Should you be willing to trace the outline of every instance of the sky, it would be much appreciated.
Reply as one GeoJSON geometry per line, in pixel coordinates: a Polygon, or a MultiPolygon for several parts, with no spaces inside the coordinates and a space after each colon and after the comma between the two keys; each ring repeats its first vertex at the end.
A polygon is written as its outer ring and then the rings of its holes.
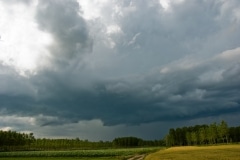
{"type": "Polygon", "coordinates": [[[86,139],[94,141],[115,139],[115,137],[134,136],[145,139],[162,139],[167,133],[170,128],[217,122],[224,120],[231,126],[240,125],[240,9],[240,0],[92,0],[0,0],[0,129],[22,132],[33,132],[35,137],[58,138],[75,138],[86,139]]]}

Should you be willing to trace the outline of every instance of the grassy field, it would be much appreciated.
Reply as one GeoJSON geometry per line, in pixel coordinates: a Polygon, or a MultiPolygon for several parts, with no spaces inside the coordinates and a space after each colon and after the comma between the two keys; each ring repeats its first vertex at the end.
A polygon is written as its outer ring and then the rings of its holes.
{"type": "Polygon", "coordinates": [[[109,158],[105,157],[104,159],[104,157],[100,158],[96,158],[90,157],[92,158],[85,158],[87,157],[83,158],[72,158],[68,157],[62,158],[57,157],[45,158],[40,158],[33,157],[31,158],[0,158],[2,160],[17,160],[15,159],[20,160],[120,160],[124,158],[116,158],[110,157],[112,158],[107,157],[109,158]]]}
{"type": "Polygon", "coordinates": [[[146,157],[145,160],[184,160],[188,159],[191,160],[240,160],[240,145],[221,145],[219,146],[203,146],[199,147],[195,146],[181,147],[174,147],[159,151],[151,154],[146,157]]]}
{"type": "Polygon", "coordinates": [[[83,150],[63,151],[31,151],[11,152],[0,152],[0,160],[12,160],[17,158],[19,160],[54,160],[58,159],[63,160],[74,160],[78,159],[83,160],[118,160],[125,159],[131,155],[144,154],[155,152],[161,148],[151,147],[153,148],[137,148],[117,149],[111,149],[91,150],[83,150]]]}
{"type": "Polygon", "coordinates": [[[110,158],[105,158],[107,157],[103,158],[92,158],[94,157],[90,158],[85,158],[87,157],[83,158],[68,158],[70,157],[65,158],[67,157],[63,158],[56,157],[46,158],[40,158],[33,157],[31,158],[0,158],[2,160],[17,160],[15,159],[20,160],[121,160],[121,158],[112,158],[114,157],[110,158]]]}

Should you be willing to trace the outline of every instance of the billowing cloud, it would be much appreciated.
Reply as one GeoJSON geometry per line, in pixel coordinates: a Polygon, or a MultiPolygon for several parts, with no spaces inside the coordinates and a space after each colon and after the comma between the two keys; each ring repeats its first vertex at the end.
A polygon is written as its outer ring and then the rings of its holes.
{"type": "MultiPolygon", "coordinates": [[[[90,132],[94,132],[94,128],[100,131],[99,139],[109,137],[133,134],[151,139],[151,134],[143,132],[139,135],[139,130],[147,130],[155,132],[164,132],[158,135],[154,134],[152,138],[160,136],[167,132],[168,127],[202,122],[206,123],[224,118],[234,126],[236,117],[240,115],[239,83],[240,77],[240,47],[238,43],[240,39],[240,30],[238,26],[240,22],[239,9],[240,4],[237,0],[229,1],[217,1],[191,0],[177,1],[139,0],[113,1],[108,0],[87,2],[70,0],[66,1],[48,0],[40,0],[35,3],[29,3],[24,7],[30,7],[35,13],[32,17],[37,25],[34,29],[42,37],[49,36],[51,40],[34,48],[40,48],[43,55],[39,60],[47,62],[37,66],[33,74],[24,75],[11,65],[3,53],[0,60],[0,88],[0,106],[2,114],[11,118],[22,117],[24,129],[29,117],[33,118],[31,129],[39,132],[39,136],[45,135],[62,137],[66,136],[79,137],[75,134],[67,134],[67,130],[73,130],[80,133],[77,127],[84,128],[90,132]],[[64,127],[66,131],[62,135],[58,134],[64,127]],[[46,129],[43,131],[38,130],[36,126],[46,129]],[[157,127],[164,129],[162,130],[153,129],[157,127]]],[[[17,124],[7,125],[4,121],[3,129],[13,128],[17,124]]],[[[82,131],[81,135],[87,138],[87,133],[82,131]]],[[[88,134],[90,138],[95,139],[94,135],[88,134]]],[[[10,7],[14,4],[3,4],[10,7]]]]}
{"type": "Polygon", "coordinates": [[[55,0],[42,0],[38,2],[36,18],[38,22],[40,29],[47,32],[51,33],[54,39],[54,43],[49,47],[50,51],[53,55],[54,59],[55,59],[61,63],[69,63],[68,61],[77,57],[87,51],[91,51],[92,44],[92,40],[89,36],[87,25],[85,21],[81,15],[81,10],[79,4],[73,0],[69,0],[65,1],[63,0],[59,1],[55,0]]]}
{"type": "Polygon", "coordinates": [[[48,57],[49,53],[46,47],[52,42],[52,38],[48,33],[40,31],[34,17],[35,12],[36,1],[27,1],[30,3],[22,3],[23,1],[18,1],[18,3],[11,1],[0,1],[0,8],[2,17],[0,20],[0,34],[1,38],[0,45],[0,63],[6,66],[10,66],[22,75],[35,74],[38,69],[47,64],[47,60],[44,58],[48,57]],[[38,60],[41,59],[41,61],[38,60]]]}

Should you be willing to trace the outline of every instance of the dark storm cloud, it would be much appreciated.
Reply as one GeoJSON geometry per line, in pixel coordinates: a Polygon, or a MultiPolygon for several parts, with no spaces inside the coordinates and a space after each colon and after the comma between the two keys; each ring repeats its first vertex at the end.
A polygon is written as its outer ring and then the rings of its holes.
{"type": "MultiPolygon", "coordinates": [[[[114,2],[114,7],[102,8],[104,17],[91,20],[85,20],[82,15],[81,8],[77,2],[72,0],[67,1],[41,0],[38,5],[36,18],[40,28],[53,36],[54,42],[49,48],[52,58],[53,68],[44,68],[29,77],[16,76],[12,73],[4,74],[0,84],[7,84],[7,89],[2,91],[0,97],[0,107],[13,114],[22,114],[36,116],[40,114],[45,116],[37,116],[37,124],[45,127],[67,123],[77,123],[82,120],[90,120],[97,119],[102,121],[104,125],[117,125],[121,124],[132,125],[139,125],[145,123],[166,122],[172,122],[198,119],[217,116],[228,116],[232,114],[240,114],[240,82],[240,60],[240,51],[238,42],[240,41],[240,31],[238,27],[240,22],[239,11],[239,1],[210,1],[186,0],[180,3],[172,3],[170,10],[165,11],[157,1],[151,0],[147,1],[141,0],[114,2]],[[11,95],[10,90],[15,90],[12,86],[19,87],[19,94],[11,95]],[[107,25],[116,25],[117,31],[109,29],[107,25]],[[24,84],[24,89],[19,86],[24,84]]],[[[111,6],[113,2],[108,2],[107,6],[111,6]]]]}
{"type": "Polygon", "coordinates": [[[50,51],[53,55],[53,59],[62,64],[68,64],[68,61],[82,55],[83,53],[91,51],[92,44],[92,40],[89,36],[87,25],[85,21],[81,16],[81,9],[78,3],[74,0],[40,0],[37,7],[37,11],[36,18],[38,22],[40,28],[44,31],[49,32],[53,36],[54,40],[53,44],[50,47],[50,51]]]}
{"type": "Polygon", "coordinates": [[[25,80],[27,79],[23,77],[18,74],[17,71],[10,67],[5,65],[0,61],[0,95],[3,96],[7,95],[10,96],[24,96],[28,97],[29,96],[33,96],[34,98],[34,87],[30,86],[32,85],[28,83],[30,82],[25,80]]]}
{"type": "MultiPolygon", "coordinates": [[[[165,122],[187,120],[206,117],[232,114],[233,113],[240,113],[239,85],[240,65],[237,59],[240,57],[239,49],[235,50],[229,51],[207,61],[198,62],[198,64],[189,68],[184,68],[180,61],[176,66],[170,65],[167,72],[165,68],[160,68],[152,73],[138,77],[129,77],[115,80],[93,81],[82,85],[81,82],[84,78],[88,79],[88,77],[83,77],[80,73],[76,74],[67,72],[44,72],[35,76],[31,80],[37,87],[38,95],[39,99],[34,101],[32,108],[37,108],[36,114],[40,113],[44,115],[50,116],[50,118],[44,118],[37,120],[42,126],[51,125],[56,125],[64,123],[76,123],[81,120],[101,119],[105,125],[111,125],[124,124],[133,125],[161,121],[165,122]],[[67,81],[64,77],[69,77],[67,81]],[[228,63],[230,60],[231,64],[228,63]]],[[[25,105],[24,111],[27,113],[33,113],[30,106],[25,105]]],[[[12,105],[21,102],[15,100],[12,105]]],[[[24,102],[29,102],[26,98],[24,102]]]]}

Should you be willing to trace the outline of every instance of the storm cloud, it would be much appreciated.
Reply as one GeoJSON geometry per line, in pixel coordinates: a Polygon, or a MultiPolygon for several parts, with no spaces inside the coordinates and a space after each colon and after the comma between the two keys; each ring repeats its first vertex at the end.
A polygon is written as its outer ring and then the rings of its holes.
{"type": "Polygon", "coordinates": [[[39,26],[42,30],[50,33],[54,39],[54,43],[49,47],[50,53],[53,53],[53,58],[62,63],[68,63],[69,60],[73,59],[86,52],[90,52],[92,45],[92,41],[89,35],[87,25],[85,21],[80,14],[81,14],[81,9],[77,1],[71,0],[66,1],[62,0],[61,1],[51,0],[42,0],[38,2],[36,18],[38,22],[39,26]]]}
{"type": "MultiPolygon", "coordinates": [[[[41,32],[49,34],[52,39],[49,44],[42,46],[49,52],[41,57],[47,63],[35,68],[33,72],[23,74],[12,64],[6,63],[4,59],[0,59],[0,88],[0,114],[5,116],[22,118],[23,125],[31,120],[31,125],[28,130],[39,131],[39,136],[75,136],[66,132],[58,135],[58,131],[64,127],[68,130],[75,126],[80,126],[92,133],[95,127],[100,132],[99,137],[82,133],[83,137],[97,139],[125,135],[136,134],[141,137],[157,138],[167,132],[168,127],[202,122],[207,123],[224,118],[232,125],[236,125],[235,120],[240,114],[240,82],[240,31],[239,27],[240,23],[240,2],[236,0],[228,1],[221,0],[211,1],[198,0],[166,1],[167,7],[163,5],[163,1],[152,0],[98,1],[86,2],[71,0],[64,1],[50,0],[29,1],[26,6],[36,8],[33,16],[38,28],[41,32]],[[143,132],[139,135],[139,131],[145,128],[155,132],[159,131],[163,133],[153,135],[143,132]],[[40,132],[36,126],[47,130],[40,132]],[[162,130],[157,130],[155,126],[161,126],[162,130]],[[94,127],[88,129],[88,125],[94,127]]],[[[0,123],[3,128],[10,127],[14,129],[15,123],[0,123]]],[[[22,130],[27,130],[25,124],[22,130]]],[[[6,6],[12,6],[9,2],[6,6]]]]}

